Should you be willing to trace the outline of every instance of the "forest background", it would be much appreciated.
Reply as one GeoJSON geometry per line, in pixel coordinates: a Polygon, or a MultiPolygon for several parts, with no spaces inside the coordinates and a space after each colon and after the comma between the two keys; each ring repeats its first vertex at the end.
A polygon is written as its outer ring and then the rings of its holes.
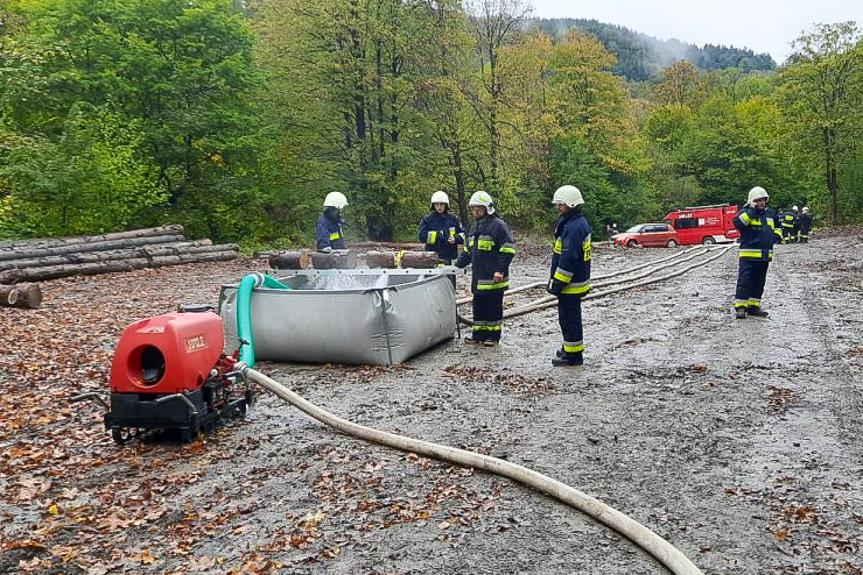
{"type": "Polygon", "coordinates": [[[597,231],[611,221],[622,226],[659,219],[668,211],[690,205],[743,202],[752,185],[768,189],[773,207],[810,206],[821,224],[863,221],[863,42],[855,22],[817,24],[794,41],[792,54],[780,67],[768,56],[743,49],[664,42],[619,27],[586,20],[534,20],[524,0],[156,0],[0,0],[0,238],[89,234],[170,223],[183,223],[188,236],[240,242],[244,247],[310,245],[325,193],[339,190],[348,196],[349,239],[410,240],[434,190],[446,190],[464,220],[472,191],[489,190],[503,216],[519,230],[548,232],[555,215],[549,199],[557,186],[570,183],[583,190],[588,218],[597,231]]]}

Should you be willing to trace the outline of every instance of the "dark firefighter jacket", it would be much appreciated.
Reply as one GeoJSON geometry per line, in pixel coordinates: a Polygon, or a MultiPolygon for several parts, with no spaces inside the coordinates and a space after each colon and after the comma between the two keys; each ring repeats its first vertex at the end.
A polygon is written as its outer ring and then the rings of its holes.
{"type": "Polygon", "coordinates": [[[435,251],[440,260],[451,261],[458,257],[457,245],[465,243],[464,231],[457,217],[447,212],[440,214],[433,212],[422,217],[419,229],[419,240],[425,244],[426,251],[435,251]],[[450,236],[455,238],[455,244],[447,243],[450,236]]]}
{"type": "Polygon", "coordinates": [[[323,213],[318,220],[316,226],[316,246],[318,250],[322,250],[328,247],[334,250],[342,249],[346,249],[343,230],[344,221],[337,215],[333,218],[329,217],[323,213]]]}
{"type": "Polygon", "coordinates": [[[558,219],[555,234],[554,248],[551,265],[551,275],[548,286],[548,292],[557,295],[564,294],[582,295],[587,293],[590,289],[591,247],[591,229],[580,209],[575,209],[558,219]]]}
{"type": "Polygon", "coordinates": [[[813,220],[813,216],[810,214],[801,214],[799,221],[799,226],[800,230],[803,235],[808,235],[812,228],[813,220]]]}
{"type": "Polygon", "coordinates": [[[781,231],[776,214],[771,209],[759,210],[753,207],[744,207],[734,219],[734,225],[740,231],[739,250],[739,257],[764,261],[771,261],[773,256],[772,249],[775,243],[780,243],[782,238],[781,231]]]}
{"type": "Polygon", "coordinates": [[[781,215],[781,225],[789,231],[793,231],[797,227],[798,223],[797,224],[798,216],[793,212],[788,212],[781,215]]]}
{"type": "Polygon", "coordinates": [[[515,254],[515,245],[507,225],[502,219],[495,214],[491,214],[474,223],[468,235],[466,248],[460,256],[456,264],[458,268],[463,268],[470,264],[473,264],[472,283],[472,292],[476,294],[488,293],[493,290],[505,290],[509,285],[508,276],[509,266],[515,254]],[[495,284],[493,277],[495,272],[503,273],[503,279],[495,284]]]}

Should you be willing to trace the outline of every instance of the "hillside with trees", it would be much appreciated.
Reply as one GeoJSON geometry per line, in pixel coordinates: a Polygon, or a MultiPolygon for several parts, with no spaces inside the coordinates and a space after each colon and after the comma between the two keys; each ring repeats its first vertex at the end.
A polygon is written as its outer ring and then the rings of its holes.
{"type": "Polygon", "coordinates": [[[746,72],[775,70],[776,64],[769,54],[755,54],[753,50],[707,44],[700,47],[674,39],[662,40],[630,30],[624,27],[586,19],[537,19],[530,22],[531,26],[554,38],[560,37],[573,27],[595,37],[606,50],[616,56],[617,61],[612,68],[613,72],[631,81],[657,81],[663,70],[679,61],[689,61],[702,71],[719,70],[733,68],[746,72]]]}
{"type": "Polygon", "coordinates": [[[854,22],[817,25],[796,41],[791,59],[776,70],[769,58],[736,49],[662,44],[662,49],[623,28],[596,24],[572,27],[559,20],[553,29],[532,25],[527,4],[516,0],[397,2],[393,0],[260,0],[249,7],[231,0],[1,0],[0,5],[0,238],[97,233],[172,223],[184,224],[187,235],[247,246],[309,244],[323,197],[330,191],[343,191],[351,201],[346,213],[350,239],[412,239],[432,191],[445,189],[464,218],[470,193],[481,188],[493,194],[501,213],[519,229],[546,232],[555,215],[548,202],[555,187],[568,182],[584,190],[589,218],[597,229],[610,220],[622,225],[660,218],[668,209],[701,203],[740,202],[752,185],[765,186],[777,206],[809,204],[820,221],[849,222],[863,218],[863,152],[859,145],[863,121],[863,43],[854,22]]]}

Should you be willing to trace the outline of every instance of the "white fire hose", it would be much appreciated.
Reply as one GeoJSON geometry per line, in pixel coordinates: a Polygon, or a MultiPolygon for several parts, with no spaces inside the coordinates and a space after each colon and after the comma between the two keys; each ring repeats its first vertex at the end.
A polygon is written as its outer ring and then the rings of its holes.
{"type": "Polygon", "coordinates": [[[301,397],[284,385],[239,362],[235,367],[246,375],[249,381],[256,383],[313,418],[346,434],[400,450],[498,474],[539,490],[560,501],[586,514],[635,543],[651,555],[674,575],[703,575],[702,571],[674,546],[643,525],[594,498],[570,486],[523,466],[490,456],[386,432],[360,425],[333,415],[301,397]]]}

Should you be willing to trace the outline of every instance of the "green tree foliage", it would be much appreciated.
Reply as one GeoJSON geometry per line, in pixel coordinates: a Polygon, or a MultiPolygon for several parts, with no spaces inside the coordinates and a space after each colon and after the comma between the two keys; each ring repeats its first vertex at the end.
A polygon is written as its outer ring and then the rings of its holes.
{"type": "Polygon", "coordinates": [[[75,196],[75,201],[62,201],[68,212],[53,231],[42,224],[35,229],[21,228],[22,233],[64,232],[71,226],[81,232],[145,222],[160,212],[146,209],[170,205],[193,234],[218,236],[224,227],[199,216],[238,207],[235,197],[251,184],[242,174],[252,159],[249,139],[253,137],[255,121],[248,96],[258,83],[251,58],[252,36],[247,25],[226,0],[124,2],[117,0],[44,0],[22,4],[19,14],[27,23],[18,34],[3,39],[0,104],[7,133],[22,135],[34,152],[22,166],[21,155],[13,150],[3,157],[0,171],[14,203],[19,195],[27,205],[45,201],[44,209],[54,209],[55,199],[75,196]],[[89,203],[108,198],[131,204],[108,209],[113,218],[104,222],[93,217],[103,208],[89,203]],[[98,150],[116,146],[121,151],[114,158],[98,150]],[[106,184],[114,189],[98,194],[89,192],[106,184]],[[122,201],[133,186],[140,192],[122,201]],[[91,215],[74,217],[73,212],[91,215]]]}
{"type": "MultiPolygon", "coordinates": [[[[860,32],[853,21],[830,25],[819,25],[795,41],[794,52],[780,74],[782,85],[781,95],[796,137],[801,159],[815,168],[819,167],[826,178],[822,185],[826,189],[827,201],[818,203],[829,206],[830,221],[835,224],[840,220],[841,181],[847,176],[850,185],[859,184],[860,166],[863,160],[858,143],[863,127],[863,46],[860,32]]],[[[859,187],[853,192],[856,197],[861,193],[859,187]]],[[[854,206],[859,206],[859,202],[849,198],[854,206]]]]}
{"type": "Polygon", "coordinates": [[[752,185],[765,186],[778,207],[806,204],[846,221],[863,218],[863,111],[863,48],[854,23],[820,26],[798,39],[794,54],[777,73],[769,57],[731,48],[665,42],[593,21],[531,21],[525,0],[258,0],[0,0],[0,235],[19,236],[98,232],[172,222],[184,223],[190,235],[254,244],[312,244],[313,226],[326,192],[341,191],[349,197],[348,234],[355,239],[412,239],[433,190],[445,190],[464,219],[470,194],[479,188],[491,192],[501,213],[520,229],[547,229],[555,215],[548,202],[555,188],[566,183],[582,188],[594,227],[610,222],[623,226],[661,218],[667,211],[691,204],[742,202],[752,185]]]}

